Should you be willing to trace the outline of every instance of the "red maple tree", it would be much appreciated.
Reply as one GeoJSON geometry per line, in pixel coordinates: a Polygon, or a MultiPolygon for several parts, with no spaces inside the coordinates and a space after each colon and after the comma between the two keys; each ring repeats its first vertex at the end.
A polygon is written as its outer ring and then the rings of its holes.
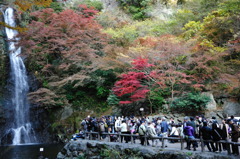
{"type": "Polygon", "coordinates": [[[150,91],[148,87],[148,85],[146,85],[146,81],[148,80],[148,77],[144,71],[146,69],[150,67],[155,66],[153,65],[148,63],[148,59],[145,59],[140,57],[140,58],[133,60],[132,64],[132,68],[134,70],[120,76],[120,80],[116,82],[112,90],[113,90],[114,94],[124,99],[119,102],[121,104],[129,104],[140,100],[145,99],[147,92],[149,92],[150,91]]]}
{"type": "Polygon", "coordinates": [[[38,11],[30,13],[34,20],[29,24],[27,31],[20,34],[21,41],[18,45],[24,46],[25,52],[34,66],[38,65],[39,71],[43,71],[50,72],[53,74],[63,70],[67,71],[71,68],[75,68],[78,66],[82,67],[86,64],[91,63],[91,60],[99,57],[99,55],[103,52],[103,46],[106,41],[105,35],[100,32],[101,27],[98,24],[94,19],[94,15],[98,12],[90,8],[89,8],[84,5],[80,5],[78,11],[74,11],[69,9],[59,13],[55,13],[53,9],[49,8],[38,11]]]}

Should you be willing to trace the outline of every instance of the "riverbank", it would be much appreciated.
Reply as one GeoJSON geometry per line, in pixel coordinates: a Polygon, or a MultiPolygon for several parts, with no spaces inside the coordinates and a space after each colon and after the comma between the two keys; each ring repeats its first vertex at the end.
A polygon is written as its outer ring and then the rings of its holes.
{"type": "Polygon", "coordinates": [[[150,146],[142,146],[138,143],[134,144],[121,143],[115,142],[95,141],[91,140],[85,140],[80,139],[68,142],[57,156],[57,159],[75,159],[80,158],[95,159],[112,158],[110,159],[124,158],[147,159],[173,159],[171,158],[178,159],[219,159],[235,159],[239,158],[225,153],[218,153],[204,152],[198,151],[180,150],[178,143],[172,144],[169,143],[167,147],[163,149],[159,146],[154,147],[150,146]]]}

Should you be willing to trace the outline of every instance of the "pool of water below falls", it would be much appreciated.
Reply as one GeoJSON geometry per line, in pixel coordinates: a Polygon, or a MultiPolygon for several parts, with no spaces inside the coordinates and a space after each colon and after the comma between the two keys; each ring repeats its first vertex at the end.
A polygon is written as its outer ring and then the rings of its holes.
{"type": "Polygon", "coordinates": [[[0,146],[0,159],[36,159],[40,158],[49,159],[56,159],[57,157],[58,151],[59,153],[64,146],[64,144],[25,144],[23,145],[14,145],[0,146]]]}

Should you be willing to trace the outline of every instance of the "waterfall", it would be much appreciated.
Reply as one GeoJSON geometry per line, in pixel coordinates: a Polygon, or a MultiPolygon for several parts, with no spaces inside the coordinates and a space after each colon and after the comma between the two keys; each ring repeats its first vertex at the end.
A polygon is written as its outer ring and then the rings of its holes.
{"type": "MultiPolygon", "coordinates": [[[[29,104],[27,98],[27,94],[29,90],[29,87],[27,79],[27,74],[25,66],[22,57],[20,56],[21,52],[21,48],[20,47],[16,47],[15,45],[19,39],[15,37],[18,33],[18,31],[5,27],[5,30],[8,43],[8,47],[10,62],[11,69],[10,76],[12,83],[13,86],[11,90],[11,101],[9,101],[10,105],[12,105],[13,109],[12,121],[11,122],[9,128],[6,133],[7,134],[11,134],[12,142],[13,145],[16,145],[30,143],[35,143],[36,139],[29,118],[29,104]]],[[[10,8],[7,8],[4,13],[4,19],[5,23],[12,27],[16,27],[16,24],[14,16],[14,9],[10,8]]]]}

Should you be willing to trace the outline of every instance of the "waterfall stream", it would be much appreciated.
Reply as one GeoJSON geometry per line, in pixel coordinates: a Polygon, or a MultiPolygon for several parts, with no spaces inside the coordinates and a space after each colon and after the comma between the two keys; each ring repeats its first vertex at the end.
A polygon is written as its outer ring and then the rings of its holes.
{"type": "MultiPolygon", "coordinates": [[[[30,143],[35,143],[36,139],[29,118],[29,104],[27,98],[27,94],[29,90],[29,88],[26,69],[22,58],[20,55],[21,51],[21,47],[16,47],[15,45],[19,39],[15,37],[18,33],[18,31],[5,27],[5,30],[8,43],[8,47],[10,62],[11,69],[10,76],[12,82],[11,97],[11,101],[9,101],[13,107],[13,111],[12,122],[8,124],[10,125],[8,130],[7,130],[6,134],[11,134],[12,142],[13,145],[16,145],[30,143]]],[[[7,8],[4,13],[4,19],[5,23],[12,27],[16,27],[16,24],[14,16],[14,9],[10,8],[7,8]]]]}

